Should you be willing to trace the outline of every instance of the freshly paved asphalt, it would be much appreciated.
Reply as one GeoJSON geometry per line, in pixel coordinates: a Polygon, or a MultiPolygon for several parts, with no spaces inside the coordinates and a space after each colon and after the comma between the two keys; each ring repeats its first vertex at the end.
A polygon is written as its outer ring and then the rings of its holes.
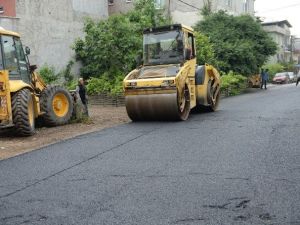
{"type": "Polygon", "coordinates": [[[86,225],[163,225],[172,224],[181,225],[194,224],[217,225],[248,224],[300,225],[300,88],[293,85],[270,87],[267,91],[261,90],[245,95],[223,99],[219,111],[215,113],[193,114],[187,122],[132,123],[75,138],[23,155],[0,162],[0,225],[6,225],[46,225],[67,225],[71,224],[86,225]]]}

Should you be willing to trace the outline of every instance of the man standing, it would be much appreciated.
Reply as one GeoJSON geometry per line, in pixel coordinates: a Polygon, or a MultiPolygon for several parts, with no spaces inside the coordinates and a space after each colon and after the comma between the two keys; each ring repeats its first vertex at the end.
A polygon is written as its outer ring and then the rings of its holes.
{"type": "Polygon", "coordinates": [[[261,85],[261,89],[263,89],[263,85],[266,91],[267,88],[267,81],[269,76],[268,71],[268,69],[264,70],[262,68],[261,75],[261,81],[262,81],[261,85]]]}
{"type": "Polygon", "coordinates": [[[84,79],[83,78],[79,78],[79,80],[78,84],[76,88],[76,91],[77,99],[81,98],[80,99],[83,105],[84,113],[87,117],[89,116],[88,109],[88,104],[87,91],[84,83],[84,79]]]}

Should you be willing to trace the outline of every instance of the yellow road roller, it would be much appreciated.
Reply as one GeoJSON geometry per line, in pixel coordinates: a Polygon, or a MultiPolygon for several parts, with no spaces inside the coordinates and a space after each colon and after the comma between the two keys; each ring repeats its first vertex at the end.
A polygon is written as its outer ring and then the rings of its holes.
{"type": "Polygon", "coordinates": [[[203,65],[197,65],[195,44],[195,40],[192,28],[179,24],[165,26],[145,29],[143,34],[144,38],[143,45],[143,59],[138,68],[130,72],[125,78],[123,84],[125,96],[125,104],[128,115],[132,121],[151,120],[187,120],[189,116],[191,109],[196,108],[211,111],[216,111],[219,103],[220,95],[220,76],[217,70],[212,66],[207,64],[203,65]]]}

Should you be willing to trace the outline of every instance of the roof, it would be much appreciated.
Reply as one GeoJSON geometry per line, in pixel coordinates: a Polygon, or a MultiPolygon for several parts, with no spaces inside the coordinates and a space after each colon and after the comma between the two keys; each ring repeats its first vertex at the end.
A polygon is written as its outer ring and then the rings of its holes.
{"type": "Polygon", "coordinates": [[[2,27],[0,27],[0,34],[8,35],[13,36],[19,37],[21,36],[17,33],[12,31],[6,30],[2,27]]]}
{"type": "Polygon", "coordinates": [[[279,25],[286,24],[290,29],[292,26],[289,22],[288,20],[281,20],[283,21],[279,21],[267,22],[263,22],[262,25],[265,26],[279,25]]]}
{"type": "Polygon", "coordinates": [[[170,25],[167,25],[158,27],[148,28],[144,29],[144,33],[150,33],[154,32],[165,31],[177,29],[185,29],[192,32],[194,31],[193,28],[190,27],[182,24],[174,24],[170,25]]]}

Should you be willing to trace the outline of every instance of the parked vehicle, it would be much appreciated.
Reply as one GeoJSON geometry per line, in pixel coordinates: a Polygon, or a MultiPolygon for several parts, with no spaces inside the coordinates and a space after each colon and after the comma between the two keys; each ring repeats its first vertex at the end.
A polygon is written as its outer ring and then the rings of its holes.
{"type": "Polygon", "coordinates": [[[289,76],[290,80],[291,84],[292,83],[296,82],[297,78],[296,74],[293,73],[295,72],[287,72],[289,76]]]}
{"type": "Polygon", "coordinates": [[[290,82],[290,77],[288,73],[286,72],[282,72],[280,73],[276,73],[273,79],[273,83],[276,84],[286,84],[290,82]]]}

